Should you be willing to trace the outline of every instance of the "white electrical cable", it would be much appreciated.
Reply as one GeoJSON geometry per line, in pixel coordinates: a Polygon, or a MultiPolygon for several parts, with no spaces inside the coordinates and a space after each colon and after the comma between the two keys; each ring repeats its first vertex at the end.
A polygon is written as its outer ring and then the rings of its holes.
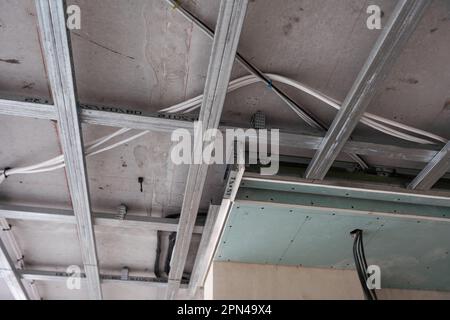
{"type": "MultiPolygon", "coordinates": [[[[201,106],[203,97],[203,94],[193,98],[175,105],[161,110],[158,112],[165,113],[174,113],[183,111],[187,108],[195,107],[195,109],[201,106]]],[[[246,86],[250,85],[259,81],[260,80],[252,75],[248,75],[237,79],[230,82],[228,88],[227,92],[231,92],[246,86]]]]}
{"type": "MultiPolygon", "coordinates": [[[[337,110],[340,110],[341,106],[340,102],[325,95],[297,81],[281,76],[273,74],[267,74],[271,79],[278,82],[281,82],[296,88],[306,93],[331,106],[337,110]]],[[[440,142],[447,143],[448,141],[447,139],[431,133],[388,119],[369,113],[365,113],[363,119],[367,118],[370,119],[408,131],[412,132],[416,134],[431,138],[440,142]]]]}
{"type": "Polygon", "coordinates": [[[63,164],[56,165],[49,167],[40,169],[36,169],[31,171],[25,171],[17,173],[16,172],[12,173],[7,172],[8,177],[9,176],[19,174],[24,175],[31,174],[48,172],[57,170],[65,167],[65,163],[61,163],[63,164]]]}
{"type": "Polygon", "coordinates": [[[117,136],[125,133],[131,130],[131,129],[126,128],[122,128],[114,133],[105,137],[103,137],[93,141],[86,145],[87,149],[88,152],[105,143],[109,141],[117,136]]]}
{"type": "Polygon", "coordinates": [[[124,140],[118,142],[112,145],[103,148],[94,152],[88,153],[86,155],[87,157],[91,156],[110,150],[119,146],[125,144],[141,137],[149,133],[149,131],[144,131],[140,133],[130,137],[124,140]]]}
{"type": "MultiPolygon", "coordinates": [[[[123,140],[120,141],[114,144],[95,151],[89,152],[85,154],[87,158],[88,157],[110,150],[127,143],[147,134],[150,131],[144,131],[140,133],[123,140]]],[[[56,165],[46,168],[42,168],[42,169],[25,172],[21,172],[22,174],[39,173],[47,172],[63,168],[66,166],[63,162],[62,164],[56,165]]],[[[10,175],[9,171],[7,175],[10,175]]]]}
{"type": "MultiPolygon", "coordinates": [[[[435,144],[435,142],[428,140],[419,138],[409,134],[404,133],[386,126],[387,125],[401,129],[417,135],[430,138],[430,139],[444,143],[448,143],[448,140],[437,135],[394,121],[369,113],[365,113],[361,120],[362,123],[384,133],[404,140],[422,144],[435,144]]],[[[310,95],[332,107],[337,110],[341,109],[340,102],[325,95],[299,82],[280,75],[272,74],[266,74],[271,80],[286,84],[304,92],[310,95]]],[[[202,95],[162,110],[159,112],[174,113],[181,112],[188,113],[198,109],[201,105],[203,96],[202,95]]],[[[238,89],[261,81],[259,78],[253,75],[249,75],[244,77],[234,80],[229,84],[228,92],[230,92],[238,89]]]]}
{"type": "MultiPolygon", "coordinates": [[[[7,176],[18,174],[27,174],[40,173],[47,172],[63,168],[65,167],[63,154],[61,155],[46,161],[33,165],[25,167],[12,169],[0,172],[0,183],[4,181],[7,176]]],[[[148,131],[138,134],[127,139],[116,143],[112,145],[99,150],[95,151],[94,152],[95,148],[99,147],[114,138],[131,130],[129,129],[123,128],[113,133],[104,137],[98,139],[91,142],[86,145],[86,156],[97,154],[105,151],[110,150],[130,141],[136,139],[145,134],[149,132],[148,131]]]]}
{"type": "Polygon", "coordinates": [[[370,127],[371,127],[376,130],[381,131],[389,135],[405,140],[422,144],[431,144],[431,145],[435,144],[434,142],[420,138],[404,133],[401,132],[378,123],[372,120],[366,119],[362,119],[361,123],[365,124],[370,127]]]}
{"type": "Polygon", "coordinates": [[[7,176],[11,175],[24,173],[38,169],[48,166],[53,165],[60,163],[65,160],[64,159],[62,155],[57,157],[56,157],[46,161],[33,165],[25,167],[11,169],[7,171],[7,176]]]}
{"type": "MultiPolygon", "coordinates": [[[[8,170],[7,175],[21,174],[30,173],[35,173],[46,172],[49,170],[43,171],[39,169],[41,169],[50,166],[54,167],[61,168],[60,164],[64,163],[64,159],[63,155],[61,155],[46,161],[30,166],[8,170]]],[[[87,144],[87,151],[90,151],[103,144],[115,137],[124,133],[125,133],[131,129],[122,128],[114,133],[105,137],[100,138],[91,142],[87,144]]]]}

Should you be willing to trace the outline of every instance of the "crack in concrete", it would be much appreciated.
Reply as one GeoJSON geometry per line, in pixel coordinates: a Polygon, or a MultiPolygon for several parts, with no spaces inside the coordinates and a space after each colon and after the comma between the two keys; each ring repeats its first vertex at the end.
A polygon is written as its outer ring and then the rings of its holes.
{"type": "Polygon", "coordinates": [[[123,54],[104,45],[100,44],[100,43],[85,37],[78,33],[74,32],[72,32],[72,34],[79,37],[84,40],[89,42],[97,46],[115,54],[125,57],[131,60],[135,60],[135,58],[134,57],[123,54]]]}

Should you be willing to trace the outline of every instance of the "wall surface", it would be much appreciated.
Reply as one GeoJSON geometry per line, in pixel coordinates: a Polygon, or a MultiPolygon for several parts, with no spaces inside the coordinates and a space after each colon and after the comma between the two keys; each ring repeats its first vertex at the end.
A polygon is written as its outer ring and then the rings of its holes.
{"type": "Polygon", "coordinates": [[[389,289],[382,289],[378,295],[378,299],[389,300],[450,300],[450,292],[427,291],[417,290],[411,290],[389,289]]]}
{"type": "MultiPolygon", "coordinates": [[[[205,284],[205,299],[227,300],[232,299],[288,299],[299,300],[322,299],[345,299],[360,300],[364,298],[356,272],[352,270],[333,270],[297,267],[267,265],[245,264],[226,262],[214,262],[205,284]]],[[[390,289],[383,289],[377,292],[379,299],[450,299],[450,292],[440,292],[390,289]]]]}

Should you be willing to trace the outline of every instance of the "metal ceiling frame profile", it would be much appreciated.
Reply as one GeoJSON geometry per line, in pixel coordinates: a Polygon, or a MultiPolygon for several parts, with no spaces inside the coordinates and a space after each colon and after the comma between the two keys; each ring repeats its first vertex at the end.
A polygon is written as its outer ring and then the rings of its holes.
{"type": "MultiPolygon", "coordinates": [[[[332,198],[336,198],[360,200],[378,202],[379,204],[375,207],[355,205],[352,207],[347,201],[341,208],[342,210],[355,212],[359,210],[366,211],[366,214],[383,216],[396,217],[403,219],[424,220],[444,222],[450,222],[448,215],[424,209],[411,210],[411,207],[427,206],[432,207],[450,208],[450,192],[445,193],[432,191],[419,193],[416,191],[394,186],[392,186],[388,189],[384,188],[380,188],[380,184],[368,183],[364,182],[356,183],[340,179],[313,182],[295,177],[282,177],[278,176],[270,177],[266,177],[253,173],[248,173],[242,179],[241,188],[256,189],[270,191],[270,199],[275,199],[279,197],[281,193],[286,193],[285,198],[290,197],[296,201],[292,203],[302,207],[307,207],[311,210],[321,210],[328,205],[318,199],[310,200],[313,196],[324,197],[328,201],[332,198]],[[305,195],[303,199],[293,196],[294,193],[305,195]],[[389,208],[383,207],[382,203],[388,203],[392,203],[389,208]]],[[[278,202],[266,199],[252,200],[255,201],[264,201],[274,203],[278,202]]],[[[239,201],[247,201],[247,196],[245,199],[241,193],[239,201]]],[[[337,211],[339,207],[335,205],[333,210],[337,211]]]]}
{"type": "MultiPolygon", "coordinates": [[[[107,227],[131,229],[139,229],[149,231],[155,231],[176,232],[179,219],[154,217],[131,215],[127,215],[124,220],[118,220],[115,214],[108,213],[93,213],[92,216],[94,227],[107,227]]],[[[0,203],[0,219],[10,219],[34,221],[41,221],[54,223],[77,224],[76,218],[72,210],[54,209],[48,208],[6,205],[0,203]]],[[[193,231],[197,234],[202,234],[204,227],[202,224],[196,224],[193,231]]]]}
{"type": "Polygon", "coordinates": [[[209,261],[208,260],[209,246],[214,243],[215,243],[212,237],[220,208],[220,206],[214,205],[210,205],[210,206],[205,223],[205,231],[202,235],[197,252],[197,253],[191,276],[189,282],[189,298],[194,298],[196,294],[199,287],[203,284],[204,280],[203,276],[208,268],[209,261]]]}
{"type": "Polygon", "coordinates": [[[245,172],[245,165],[237,165],[237,169],[231,170],[228,179],[225,189],[225,194],[220,205],[210,207],[210,212],[208,216],[209,221],[207,220],[205,224],[205,231],[202,236],[190,281],[188,296],[191,298],[195,297],[198,289],[203,286],[212,263],[214,256],[223,233],[223,230],[227,220],[230,210],[235,199],[245,172]]]}
{"type": "MultiPolygon", "coordinates": [[[[13,228],[5,218],[0,217],[0,236],[7,251],[5,252],[9,252],[9,258],[13,261],[15,261],[15,266],[18,272],[25,269],[25,264],[23,252],[15,236],[14,235],[13,228]]],[[[23,285],[30,300],[41,300],[41,295],[40,297],[39,291],[34,282],[30,282],[23,285]]],[[[6,281],[6,283],[9,287],[10,291],[13,292],[17,290],[15,283],[10,281],[6,281]]],[[[0,266],[1,269],[1,263],[0,266]]]]}
{"type": "Polygon", "coordinates": [[[11,258],[8,253],[7,249],[2,239],[0,237],[0,274],[5,281],[11,293],[16,300],[29,300],[30,298],[22,282],[22,279],[11,258]]]}
{"type": "MultiPolygon", "coordinates": [[[[175,118],[167,118],[160,114],[150,115],[134,115],[118,113],[108,111],[88,110],[82,109],[80,112],[81,121],[86,124],[154,131],[157,132],[171,132],[176,129],[185,129],[193,132],[194,125],[193,120],[180,119],[175,118]]],[[[415,148],[352,140],[348,140],[343,147],[343,152],[369,156],[380,156],[391,159],[428,163],[439,153],[439,149],[415,148]]],[[[49,105],[0,99],[0,114],[5,115],[27,117],[46,120],[56,120],[57,117],[53,106],[49,105]]],[[[325,137],[315,135],[307,134],[280,132],[280,137],[279,146],[282,147],[310,150],[319,150],[325,137]]],[[[219,129],[233,128],[227,126],[219,129]]],[[[249,136],[249,139],[255,139],[256,137],[249,136]]]]}
{"type": "Polygon", "coordinates": [[[408,186],[409,189],[418,190],[423,190],[423,191],[431,189],[436,182],[442,177],[443,177],[450,168],[450,141],[444,147],[427,165],[412,182],[408,186]]]}
{"type": "Polygon", "coordinates": [[[405,44],[414,31],[431,0],[399,0],[389,20],[383,30],[351,89],[325,137],[318,152],[314,156],[306,172],[305,178],[315,180],[323,180],[363,115],[366,109],[389,71],[392,64],[399,55],[405,44]]]}
{"type": "MultiPolygon", "coordinates": [[[[209,129],[218,129],[220,120],[240,36],[247,9],[248,0],[221,0],[216,29],[207,75],[202,105],[199,118],[200,124],[194,135],[194,159],[196,154],[203,154],[204,146],[204,139],[203,134],[209,129]]],[[[198,213],[200,201],[201,200],[209,166],[203,162],[202,164],[191,164],[189,170],[175,245],[172,256],[168,287],[166,294],[166,299],[175,299],[179,288],[191,242],[193,227],[198,213]]],[[[212,137],[210,144],[216,138],[212,137]]]]}
{"type": "MultiPolygon", "coordinates": [[[[103,283],[123,283],[150,286],[156,288],[166,288],[167,282],[158,280],[157,278],[136,276],[130,276],[126,279],[122,279],[120,275],[105,274],[101,274],[100,277],[103,283]]],[[[65,272],[52,271],[34,270],[17,270],[18,274],[23,280],[34,281],[68,281],[66,280],[72,276],[65,272]]],[[[86,276],[83,272],[80,276],[82,282],[86,282],[86,276]]],[[[186,283],[182,283],[180,289],[187,289],[188,285],[186,283]]]]}
{"type": "Polygon", "coordinates": [[[92,222],[90,199],[80,122],[78,114],[78,107],[76,95],[76,86],[73,71],[69,39],[66,28],[65,1],[41,0],[36,0],[38,22],[46,69],[50,84],[53,99],[58,115],[58,125],[64,156],[68,183],[77,224],[78,235],[84,268],[87,278],[88,293],[91,299],[102,299],[102,295],[94,230],[92,222]]]}

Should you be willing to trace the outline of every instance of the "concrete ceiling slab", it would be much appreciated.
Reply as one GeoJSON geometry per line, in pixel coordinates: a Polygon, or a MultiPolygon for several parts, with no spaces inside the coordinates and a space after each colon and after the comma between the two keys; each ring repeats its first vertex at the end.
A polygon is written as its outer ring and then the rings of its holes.
{"type": "Polygon", "coordinates": [[[99,262],[102,272],[109,274],[109,271],[119,271],[124,267],[128,267],[130,271],[141,276],[154,276],[154,268],[157,242],[156,239],[156,232],[151,232],[127,231],[116,228],[96,228],[95,232],[99,258],[99,262]]]}
{"type": "MultiPolygon", "coordinates": [[[[137,110],[156,111],[184,100],[203,90],[212,42],[204,36],[174,10],[165,1],[147,1],[143,0],[128,2],[118,0],[108,1],[80,1],[69,2],[79,5],[83,14],[81,30],[71,32],[76,76],[80,101],[87,103],[100,103],[116,106],[129,106],[137,110]]],[[[208,7],[210,2],[204,2],[208,7]]]]}
{"type": "Polygon", "coordinates": [[[33,221],[10,220],[15,237],[22,251],[27,267],[32,269],[37,268],[49,269],[60,268],[63,272],[71,265],[83,266],[76,228],[74,225],[70,225],[58,223],[52,223],[33,221]]]}
{"type": "Polygon", "coordinates": [[[150,287],[143,285],[137,285],[135,284],[131,285],[127,285],[116,283],[103,283],[102,287],[104,294],[104,298],[108,300],[124,300],[122,299],[131,300],[155,300],[162,299],[164,296],[165,288],[158,288],[150,287]]]}
{"type": "MultiPolygon", "coordinates": [[[[0,135],[3,142],[0,151],[0,168],[10,168],[26,166],[50,159],[61,154],[56,124],[51,121],[5,116],[0,116],[0,135]]],[[[64,170],[58,170],[52,172],[28,175],[15,175],[8,177],[7,181],[0,186],[0,198],[2,203],[14,203],[24,205],[28,205],[47,206],[59,208],[71,208],[71,202],[69,194],[64,170]]]]}
{"type": "Polygon", "coordinates": [[[39,281],[35,281],[36,286],[38,291],[40,295],[43,300],[81,300],[85,299],[88,294],[86,289],[82,286],[79,291],[76,289],[72,290],[68,289],[65,281],[49,281],[45,282],[39,281]]]}
{"type": "Polygon", "coordinates": [[[374,100],[368,111],[407,124],[450,138],[450,126],[446,125],[450,122],[450,109],[449,105],[450,99],[450,67],[449,63],[450,43],[450,3],[446,1],[434,1],[430,7],[396,63],[386,81],[383,89],[374,100]]]}
{"type": "Polygon", "coordinates": [[[0,47],[0,93],[2,97],[38,97],[49,100],[50,96],[38,37],[35,5],[33,0],[16,1],[2,0],[0,3],[0,43],[3,43],[0,47]]]}

